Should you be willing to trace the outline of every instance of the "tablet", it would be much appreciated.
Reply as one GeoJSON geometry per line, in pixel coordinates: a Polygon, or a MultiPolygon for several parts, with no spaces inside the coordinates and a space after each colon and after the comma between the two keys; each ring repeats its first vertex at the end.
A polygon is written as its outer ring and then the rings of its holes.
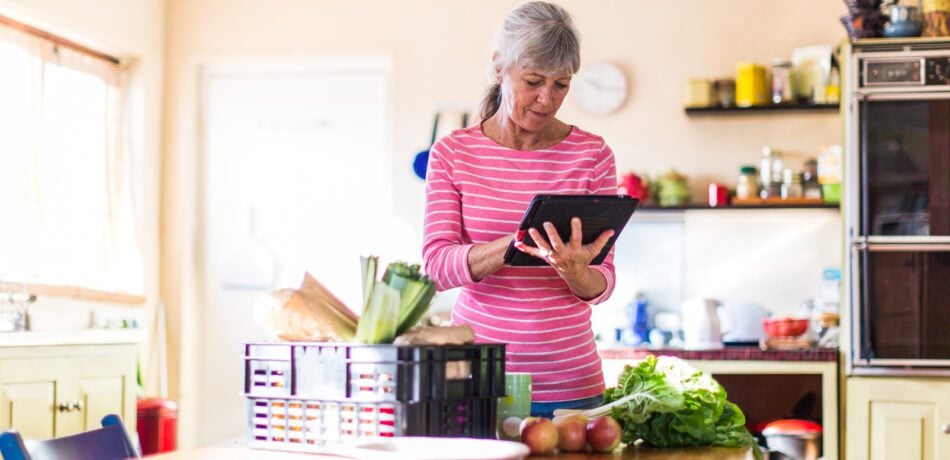
{"type": "Polygon", "coordinates": [[[541,224],[550,220],[555,226],[562,241],[568,241],[571,233],[570,221],[573,216],[582,220],[582,244],[590,244],[603,232],[609,229],[614,230],[614,234],[600,253],[591,261],[591,265],[601,264],[638,205],[639,199],[624,195],[537,195],[533,199],[522,218],[516,238],[508,248],[504,256],[505,264],[513,266],[538,266],[549,265],[545,261],[520,251],[514,247],[514,242],[519,239],[529,246],[537,246],[526,230],[536,227],[542,235],[547,235],[541,224]]]}

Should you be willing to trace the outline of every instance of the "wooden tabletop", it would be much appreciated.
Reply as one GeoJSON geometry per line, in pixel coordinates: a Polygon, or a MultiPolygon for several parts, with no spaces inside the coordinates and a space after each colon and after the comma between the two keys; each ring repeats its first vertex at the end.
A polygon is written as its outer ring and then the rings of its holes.
{"type": "MultiPolygon", "coordinates": [[[[551,456],[530,456],[527,460],[619,460],[642,459],[663,459],[686,460],[698,459],[729,460],[745,460],[754,458],[751,448],[696,447],[686,448],[665,448],[629,447],[610,454],[576,453],[564,453],[551,456]]],[[[310,460],[322,458],[339,460],[345,457],[329,455],[282,452],[247,448],[249,447],[214,447],[183,450],[152,456],[145,458],[156,460],[310,460]]]]}

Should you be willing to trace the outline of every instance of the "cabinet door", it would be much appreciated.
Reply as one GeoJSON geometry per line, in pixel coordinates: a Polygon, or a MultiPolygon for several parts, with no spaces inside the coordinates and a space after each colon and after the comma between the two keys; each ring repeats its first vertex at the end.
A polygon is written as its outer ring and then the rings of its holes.
{"type": "Polygon", "coordinates": [[[100,428],[102,418],[109,414],[117,414],[125,420],[124,411],[125,382],[123,376],[115,376],[111,377],[89,378],[80,378],[80,392],[83,410],[82,431],[100,428]]]}
{"type": "Polygon", "coordinates": [[[56,423],[58,406],[56,398],[62,391],[62,385],[58,378],[62,373],[69,373],[68,363],[56,359],[30,360],[17,359],[0,361],[0,430],[17,429],[25,439],[50,439],[57,435],[56,423]]]}
{"type": "Polygon", "coordinates": [[[943,432],[945,427],[950,421],[950,380],[940,379],[878,378],[850,377],[847,386],[847,436],[846,451],[849,459],[885,459],[930,460],[950,458],[950,435],[943,432]]]}

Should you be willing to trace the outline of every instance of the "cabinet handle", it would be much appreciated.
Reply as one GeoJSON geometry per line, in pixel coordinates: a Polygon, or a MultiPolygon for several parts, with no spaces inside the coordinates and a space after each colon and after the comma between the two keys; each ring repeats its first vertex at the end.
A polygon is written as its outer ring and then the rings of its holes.
{"type": "Polygon", "coordinates": [[[72,408],[71,404],[67,402],[60,402],[57,406],[57,410],[60,412],[65,413],[69,412],[73,409],[72,408]]]}
{"type": "Polygon", "coordinates": [[[82,401],[78,400],[76,400],[71,403],[70,408],[71,410],[80,411],[83,409],[83,405],[82,401]]]}
{"type": "Polygon", "coordinates": [[[950,424],[943,424],[941,427],[941,431],[945,434],[950,434],[950,424]]]}

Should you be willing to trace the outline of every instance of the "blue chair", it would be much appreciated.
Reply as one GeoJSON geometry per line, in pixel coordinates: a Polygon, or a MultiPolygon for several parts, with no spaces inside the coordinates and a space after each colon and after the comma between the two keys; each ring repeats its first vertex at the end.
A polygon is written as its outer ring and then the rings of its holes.
{"type": "Polygon", "coordinates": [[[109,414],[102,419],[102,428],[64,437],[49,440],[24,442],[18,432],[11,430],[0,434],[0,452],[5,460],[83,460],[87,459],[108,460],[117,460],[140,457],[130,440],[121,420],[117,415],[109,414]]]}

